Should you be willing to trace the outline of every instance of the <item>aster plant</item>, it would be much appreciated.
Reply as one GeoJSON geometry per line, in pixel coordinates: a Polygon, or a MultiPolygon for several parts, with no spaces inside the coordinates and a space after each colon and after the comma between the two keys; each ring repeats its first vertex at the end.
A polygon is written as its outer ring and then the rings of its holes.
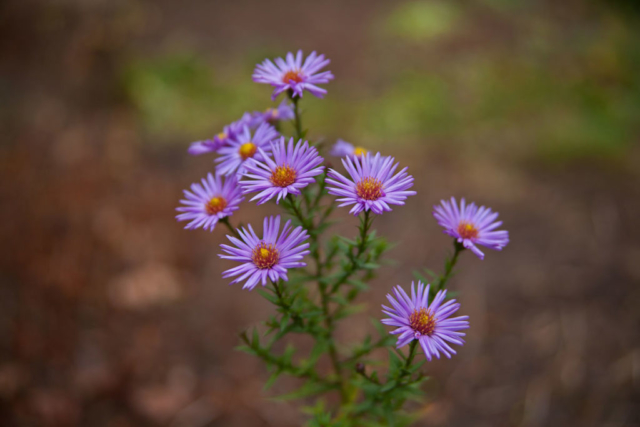
{"type": "MultiPolygon", "coordinates": [[[[391,245],[372,228],[376,218],[382,215],[393,218],[416,193],[408,167],[389,157],[339,139],[327,154],[342,158],[339,164],[326,164],[321,144],[314,142],[303,129],[299,103],[305,91],[322,98],[327,92],[321,85],[333,79],[331,71],[323,71],[330,61],[314,52],[304,59],[302,51],[256,65],[253,80],[273,86],[272,100],[282,93],[287,97],[277,106],[244,115],[211,139],[193,143],[188,151],[193,154],[211,153],[217,155],[215,172],[185,191],[177,219],[188,222],[185,228],[212,230],[221,222],[228,229],[228,244],[221,244],[220,258],[229,263],[221,277],[231,284],[241,284],[243,289],[265,297],[276,309],[264,323],[265,328],[242,332],[240,350],[262,359],[270,373],[265,388],[272,387],[283,374],[298,379],[298,386],[278,398],[299,400],[310,426],[406,426],[420,418],[421,384],[427,380],[425,364],[436,358],[450,359],[462,350],[468,327],[473,334],[473,322],[446,289],[461,254],[467,249],[481,259],[485,258],[478,246],[501,250],[509,242],[508,231],[497,230],[502,224],[491,209],[451,198],[434,207],[433,215],[446,234],[452,237],[453,249],[439,275],[427,269],[414,272],[418,284],[376,284],[389,287],[386,305],[372,319],[372,330],[358,342],[338,341],[336,332],[353,316],[361,316],[362,300],[391,245]],[[238,209],[251,210],[252,201],[259,205],[270,203],[282,213],[266,217],[258,234],[251,224],[242,227],[230,217],[238,209]],[[337,216],[352,222],[358,217],[358,232],[352,238],[330,232],[337,216]],[[310,336],[311,346],[296,347],[289,338],[300,334],[310,336]],[[290,129],[282,129],[289,120],[293,122],[290,129]]],[[[463,363],[459,358],[449,363],[463,363]]]]}

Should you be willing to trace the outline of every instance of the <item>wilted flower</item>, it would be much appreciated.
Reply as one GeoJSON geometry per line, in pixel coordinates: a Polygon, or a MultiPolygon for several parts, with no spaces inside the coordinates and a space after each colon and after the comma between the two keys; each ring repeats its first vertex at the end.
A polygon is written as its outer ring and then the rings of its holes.
{"type": "Polygon", "coordinates": [[[257,204],[261,204],[277,196],[276,202],[278,202],[289,194],[299,195],[301,189],[314,182],[314,177],[322,173],[324,167],[320,166],[324,159],[320,157],[315,147],[310,147],[307,141],[300,140],[294,147],[294,139],[290,138],[288,146],[285,142],[285,138],[281,137],[279,141],[271,142],[273,160],[259,148],[263,162],[253,159],[245,163],[245,172],[244,177],[249,179],[240,181],[244,193],[259,192],[252,200],[260,199],[257,204]]]}
{"type": "Polygon", "coordinates": [[[253,78],[254,82],[269,84],[275,88],[272,97],[273,100],[281,93],[290,89],[293,97],[302,97],[304,89],[308,91],[317,97],[322,98],[327,91],[315,85],[327,83],[334,78],[330,71],[326,71],[318,73],[318,71],[330,63],[330,60],[325,59],[324,55],[317,55],[315,51],[310,54],[303,63],[303,54],[300,49],[295,56],[290,52],[286,54],[286,61],[281,58],[275,58],[275,65],[271,60],[267,59],[261,64],[257,65],[254,71],[253,78]]]}
{"type": "Polygon", "coordinates": [[[343,203],[338,206],[356,205],[349,211],[356,216],[364,210],[370,210],[377,214],[392,210],[389,204],[402,205],[408,196],[415,195],[416,191],[406,191],[413,186],[413,177],[407,174],[407,167],[394,175],[398,165],[392,157],[382,157],[379,152],[374,156],[369,153],[361,157],[346,157],[341,160],[352,179],[350,180],[331,168],[327,174],[331,178],[325,181],[335,187],[327,187],[330,194],[342,197],[336,200],[343,203]]]}
{"type": "Polygon", "coordinates": [[[442,200],[440,205],[435,205],[433,215],[437,220],[439,225],[443,227],[445,233],[453,237],[466,248],[469,249],[481,259],[484,259],[484,253],[479,250],[476,245],[481,245],[496,250],[500,250],[509,243],[509,235],[507,230],[494,230],[502,225],[502,221],[495,221],[499,214],[483,206],[479,208],[473,203],[466,205],[463,197],[459,209],[456,200],[452,197],[450,202],[442,200]]]}
{"type": "Polygon", "coordinates": [[[178,221],[191,221],[184,227],[187,229],[195,229],[201,227],[206,230],[213,231],[218,221],[224,217],[231,216],[234,211],[238,209],[240,203],[243,199],[241,191],[235,176],[229,177],[225,180],[219,176],[213,176],[210,172],[206,178],[201,179],[202,184],[194,183],[191,186],[191,191],[184,190],[185,199],[181,200],[182,206],[175,209],[182,213],[176,216],[178,221]]]}
{"type": "Polygon", "coordinates": [[[455,300],[450,300],[443,304],[446,294],[446,290],[442,290],[437,293],[430,306],[428,302],[429,285],[425,286],[419,280],[417,294],[413,282],[411,286],[411,298],[399,285],[394,288],[396,299],[388,293],[387,297],[393,308],[388,307],[383,305],[383,312],[390,317],[382,320],[384,324],[397,327],[391,334],[400,334],[397,343],[397,348],[403,347],[414,339],[418,340],[428,360],[431,361],[433,356],[440,358],[440,351],[447,357],[451,359],[451,353],[457,354],[448,343],[461,345],[465,342],[460,338],[466,334],[458,331],[469,328],[468,316],[448,318],[461,307],[455,300]]]}
{"type": "Polygon", "coordinates": [[[356,156],[361,157],[369,152],[365,148],[358,146],[357,147],[352,144],[341,139],[338,139],[331,149],[330,154],[333,156],[337,157],[356,156]]]}
{"type": "Polygon", "coordinates": [[[247,280],[242,288],[252,290],[260,281],[264,287],[269,279],[274,282],[281,279],[288,281],[287,270],[291,268],[303,267],[307,264],[301,261],[309,252],[309,243],[303,243],[308,237],[306,230],[299,226],[292,230],[291,221],[287,221],[279,235],[280,221],[280,216],[264,218],[262,239],[258,238],[250,224],[247,229],[238,230],[241,239],[230,236],[226,236],[234,246],[222,244],[222,249],[228,255],[219,255],[221,258],[241,262],[242,264],[223,273],[223,278],[239,276],[230,283],[236,283],[247,280]]]}
{"type": "Polygon", "coordinates": [[[266,123],[262,123],[253,133],[247,125],[236,135],[234,139],[229,140],[229,145],[218,150],[220,155],[215,161],[219,163],[217,170],[217,174],[229,175],[235,172],[241,175],[244,171],[244,163],[249,159],[264,160],[261,153],[257,148],[261,148],[265,151],[271,151],[270,142],[279,136],[274,127],[266,123]]]}

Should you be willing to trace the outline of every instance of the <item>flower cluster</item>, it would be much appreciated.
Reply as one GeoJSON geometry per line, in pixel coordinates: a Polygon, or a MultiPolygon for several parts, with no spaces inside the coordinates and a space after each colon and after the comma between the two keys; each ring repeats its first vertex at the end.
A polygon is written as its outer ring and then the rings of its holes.
{"type": "Polygon", "coordinates": [[[462,307],[454,299],[448,299],[446,286],[460,253],[468,249],[482,260],[484,256],[478,245],[501,251],[509,242],[509,232],[498,229],[502,223],[491,209],[451,198],[434,207],[433,215],[446,234],[453,238],[454,252],[441,276],[434,275],[432,285],[423,280],[411,284],[410,294],[398,285],[386,296],[391,306],[381,306],[386,317],[380,323],[396,328],[389,334],[397,335],[396,348],[410,345],[409,354],[391,364],[384,383],[375,373],[369,376],[363,361],[374,349],[394,345],[387,334],[375,342],[369,337],[349,356],[338,353],[334,335],[335,323],[353,312],[352,302],[366,286],[388,244],[371,229],[374,218],[391,212],[393,207],[404,205],[409,197],[415,195],[413,176],[393,158],[338,139],[328,154],[341,158],[343,170],[325,167],[320,145],[305,140],[297,105],[305,90],[321,98],[328,92],[319,86],[333,79],[331,71],[321,71],[330,61],[313,52],[305,59],[301,51],[256,65],[252,80],[273,86],[273,99],[285,91],[288,97],[278,105],[259,112],[248,112],[210,139],[192,143],[188,151],[195,155],[215,153],[216,170],[185,191],[176,219],[187,222],[186,229],[202,228],[212,232],[219,222],[229,229],[228,244],[222,244],[220,258],[239,263],[221,274],[249,291],[262,285],[261,294],[278,307],[278,315],[267,322],[268,334],[274,334],[270,344],[262,345],[256,332],[251,339],[244,333],[245,350],[263,359],[277,375],[283,372],[306,379],[319,394],[338,389],[343,397],[351,390],[362,388],[368,411],[352,412],[355,405],[350,401],[335,412],[361,419],[366,412],[394,425],[388,418],[406,399],[421,379],[412,363],[417,347],[421,348],[427,360],[457,354],[452,345],[461,345],[469,324],[468,316],[450,317],[462,307]],[[295,365],[290,355],[274,356],[272,344],[290,333],[307,333],[318,342],[313,352],[327,352],[333,367],[333,375],[322,376],[314,367],[319,357],[311,356],[304,367],[295,365]],[[230,218],[248,194],[258,206],[273,201],[291,216],[281,228],[281,215],[265,217],[260,237],[251,225],[233,227],[230,218]],[[360,218],[359,234],[354,240],[339,235],[331,239],[320,238],[333,221],[328,220],[335,207],[350,207],[349,213],[360,218]],[[285,137],[280,124],[294,120],[294,137],[285,137]],[[315,294],[308,288],[317,283],[315,294]]]}

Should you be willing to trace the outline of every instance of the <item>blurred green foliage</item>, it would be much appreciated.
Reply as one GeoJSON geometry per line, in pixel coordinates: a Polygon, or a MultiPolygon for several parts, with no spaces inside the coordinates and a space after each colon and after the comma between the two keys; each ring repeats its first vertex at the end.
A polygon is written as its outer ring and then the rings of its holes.
{"type": "MultiPolygon", "coordinates": [[[[354,89],[339,77],[330,84],[328,97],[322,100],[306,95],[301,105],[303,111],[313,111],[303,118],[312,138],[322,135],[339,136],[358,144],[383,149],[382,144],[443,143],[450,147],[465,147],[521,157],[535,157],[555,161],[587,157],[623,157],[640,133],[640,26],[618,12],[606,9],[599,16],[588,15],[568,28],[521,0],[516,7],[496,7],[497,1],[471,3],[486,14],[497,13],[511,38],[485,34],[481,21],[471,25],[478,18],[469,5],[451,2],[419,1],[398,4],[389,15],[374,19],[378,37],[373,39],[385,53],[385,58],[368,59],[370,63],[384,61],[378,68],[370,66],[368,80],[377,82],[375,87],[354,89]],[[451,52],[430,56],[452,40],[467,46],[451,52]],[[483,33],[482,44],[475,44],[475,31],[483,33]]],[[[250,77],[253,66],[265,53],[248,52],[252,63],[225,62],[223,66],[211,66],[207,57],[181,53],[150,59],[138,59],[127,65],[124,82],[127,93],[152,133],[195,139],[203,138],[219,131],[223,125],[238,118],[246,110],[260,110],[274,104],[268,98],[269,88],[252,82],[250,77]],[[264,100],[263,105],[254,105],[255,100],[264,100]]]]}
{"type": "Polygon", "coordinates": [[[387,22],[387,27],[390,34],[402,37],[412,41],[426,41],[451,32],[455,30],[456,26],[460,25],[459,21],[460,15],[459,7],[453,3],[445,1],[419,1],[400,4],[390,16],[387,22]]]}
{"type": "Polygon", "coordinates": [[[179,52],[156,58],[137,59],[126,65],[122,80],[132,104],[139,110],[143,122],[154,135],[166,134],[196,138],[204,138],[220,131],[223,125],[238,118],[248,106],[247,99],[259,99],[258,89],[249,79],[223,75],[197,55],[179,52]]]}

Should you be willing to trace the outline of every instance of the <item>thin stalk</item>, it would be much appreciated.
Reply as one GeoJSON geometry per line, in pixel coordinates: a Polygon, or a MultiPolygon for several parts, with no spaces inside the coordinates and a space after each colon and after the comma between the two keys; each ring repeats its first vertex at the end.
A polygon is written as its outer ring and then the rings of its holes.
{"type": "Polygon", "coordinates": [[[235,228],[231,225],[229,221],[229,217],[224,217],[220,219],[219,222],[224,224],[229,230],[233,235],[235,237],[240,239],[241,237],[236,228],[235,228]]]}
{"type": "Polygon", "coordinates": [[[290,91],[289,95],[293,103],[294,107],[294,119],[296,135],[296,139],[302,139],[302,132],[301,115],[300,115],[298,103],[299,103],[300,97],[293,97],[293,95],[290,91]]]}
{"type": "Polygon", "coordinates": [[[275,293],[278,298],[279,305],[283,308],[285,312],[289,314],[295,323],[302,325],[303,324],[303,320],[298,313],[295,313],[291,308],[292,302],[287,302],[286,297],[283,291],[279,285],[280,282],[272,281],[275,293]]]}
{"type": "Polygon", "coordinates": [[[295,202],[295,200],[292,194],[288,194],[286,198],[287,201],[291,207],[295,217],[299,220],[302,226],[310,232],[313,228],[313,224],[309,225],[304,215],[299,206],[295,202]]]}
{"type": "Polygon", "coordinates": [[[331,363],[336,374],[340,385],[340,390],[342,401],[344,402],[346,398],[346,394],[344,385],[344,381],[340,364],[333,336],[334,327],[333,318],[329,310],[329,296],[326,291],[326,287],[327,286],[318,281],[321,297],[321,301],[325,326],[327,330],[327,338],[331,363]]]}
{"type": "Polygon", "coordinates": [[[413,359],[415,358],[417,345],[418,345],[418,340],[413,340],[410,344],[409,354],[406,360],[404,368],[403,375],[401,376],[404,376],[408,371],[409,366],[413,363],[413,359]]]}
{"type": "Polygon", "coordinates": [[[335,293],[341,285],[345,283],[356,270],[357,262],[360,257],[365,251],[367,242],[367,236],[373,221],[373,217],[368,210],[364,213],[364,218],[360,227],[360,241],[357,247],[356,254],[352,258],[352,262],[350,270],[344,273],[332,286],[330,294],[335,293]]]}
{"type": "Polygon", "coordinates": [[[454,240],[454,254],[451,259],[446,261],[444,274],[439,278],[437,289],[434,289],[436,293],[444,288],[444,287],[451,276],[454,268],[457,262],[459,254],[465,249],[463,245],[456,240],[454,240]]]}

